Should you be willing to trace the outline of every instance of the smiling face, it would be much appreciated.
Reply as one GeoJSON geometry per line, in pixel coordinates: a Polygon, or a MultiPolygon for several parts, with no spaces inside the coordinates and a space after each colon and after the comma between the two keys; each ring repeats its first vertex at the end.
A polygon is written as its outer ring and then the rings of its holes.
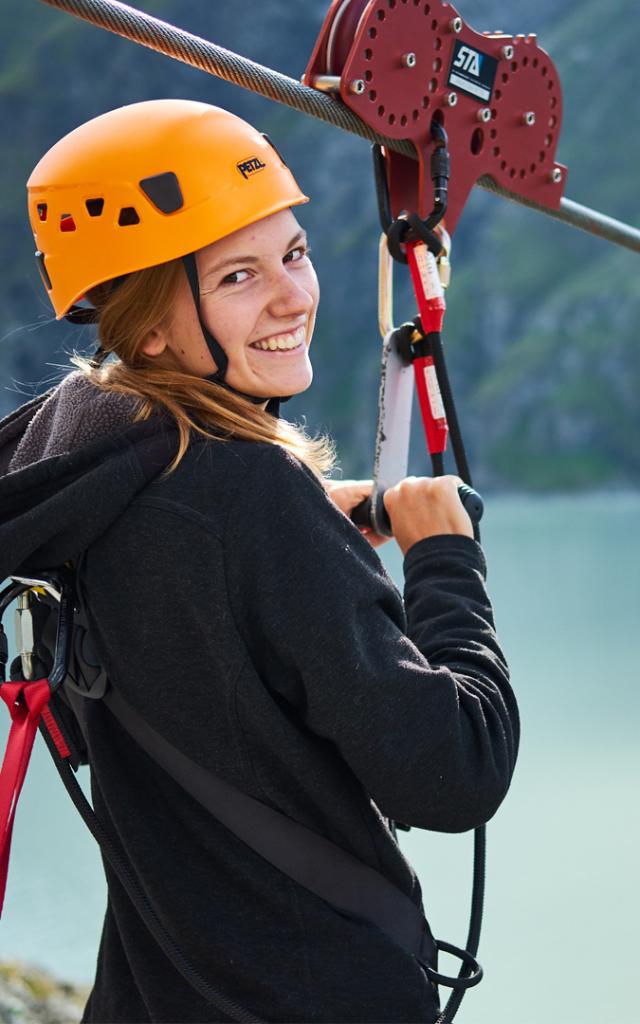
{"type": "MultiPolygon", "coordinates": [[[[308,355],[319,297],[318,281],[307,253],[306,235],[289,208],[237,231],[197,252],[196,256],[200,286],[202,317],[214,337],[222,347],[229,359],[225,382],[250,395],[271,397],[297,394],[307,389],[312,381],[312,369],[308,355]]],[[[201,331],[194,303],[185,277],[181,284],[167,325],[152,331],[142,346],[147,355],[158,355],[168,347],[185,371],[205,377],[218,369],[201,331]]]]}

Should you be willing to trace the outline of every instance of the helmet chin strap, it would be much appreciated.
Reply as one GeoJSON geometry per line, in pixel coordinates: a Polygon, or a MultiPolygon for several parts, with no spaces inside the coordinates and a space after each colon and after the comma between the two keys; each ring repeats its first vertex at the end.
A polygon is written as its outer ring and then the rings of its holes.
{"type": "Polygon", "coordinates": [[[193,298],[201,330],[210,352],[218,368],[215,373],[208,375],[204,379],[211,381],[231,392],[239,395],[253,404],[267,403],[266,410],[277,418],[279,414],[280,402],[288,401],[291,396],[279,397],[259,397],[242,392],[227,383],[225,379],[228,366],[228,357],[218,342],[212,335],[204,322],[201,314],[199,282],[195,254],[192,252],[182,257],[182,261],[187,277],[193,298]]]}

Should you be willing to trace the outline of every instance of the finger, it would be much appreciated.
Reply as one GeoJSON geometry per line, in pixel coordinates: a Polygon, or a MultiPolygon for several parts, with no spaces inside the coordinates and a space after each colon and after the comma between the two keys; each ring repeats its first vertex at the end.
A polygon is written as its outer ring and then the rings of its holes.
{"type": "Polygon", "coordinates": [[[358,484],[344,489],[341,493],[341,495],[345,501],[349,503],[352,507],[359,503],[371,495],[372,491],[371,486],[365,486],[358,484]]]}
{"type": "Polygon", "coordinates": [[[360,532],[370,544],[372,547],[377,548],[392,538],[376,534],[371,527],[360,527],[360,532]]]}
{"type": "Polygon", "coordinates": [[[377,534],[372,531],[366,538],[372,547],[376,548],[388,542],[391,538],[377,534]]]}

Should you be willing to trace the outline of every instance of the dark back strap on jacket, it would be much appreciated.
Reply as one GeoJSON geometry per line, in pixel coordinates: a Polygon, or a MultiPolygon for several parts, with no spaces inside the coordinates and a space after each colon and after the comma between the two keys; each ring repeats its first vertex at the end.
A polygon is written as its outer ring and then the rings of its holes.
{"type": "Polygon", "coordinates": [[[261,856],[295,881],[341,911],[373,923],[408,953],[429,961],[435,957],[435,948],[428,925],[419,908],[389,880],[336,844],[273,808],[244,793],[195,763],[157,732],[110,686],[102,698],[113,714],[142,749],[213,816],[261,856]]]}

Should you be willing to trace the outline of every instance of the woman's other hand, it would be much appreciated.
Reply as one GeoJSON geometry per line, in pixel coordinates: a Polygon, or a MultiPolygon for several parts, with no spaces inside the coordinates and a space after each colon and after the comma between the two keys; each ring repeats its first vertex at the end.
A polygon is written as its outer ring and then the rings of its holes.
{"type": "MultiPolygon", "coordinates": [[[[325,480],[324,485],[327,493],[339,509],[349,517],[353,509],[372,493],[373,481],[369,480],[361,481],[350,480],[342,481],[325,480]]],[[[374,532],[370,526],[359,526],[359,530],[374,548],[380,546],[391,538],[380,535],[374,532]]]]}
{"type": "Polygon", "coordinates": [[[436,477],[407,477],[394,486],[387,489],[384,496],[384,504],[392,526],[394,536],[404,556],[413,544],[428,537],[442,535],[461,535],[473,538],[474,534],[472,522],[458,494],[458,488],[463,482],[459,477],[451,475],[436,477]]]}

